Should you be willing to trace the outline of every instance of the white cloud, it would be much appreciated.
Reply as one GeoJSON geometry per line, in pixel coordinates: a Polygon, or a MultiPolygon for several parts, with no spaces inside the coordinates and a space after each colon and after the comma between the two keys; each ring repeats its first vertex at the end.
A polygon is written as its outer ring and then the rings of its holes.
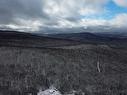
{"type": "Polygon", "coordinates": [[[107,3],[108,0],[79,0],[81,1],[77,0],[67,0],[69,1],[65,0],[44,0],[43,5],[44,5],[43,8],[44,12],[54,18],[55,17],[74,17],[84,15],[89,15],[99,13],[102,11],[103,11],[103,5],[107,3]]]}
{"type": "Polygon", "coordinates": [[[39,31],[40,30],[40,26],[42,26],[42,22],[38,20],[30,20],[22,19],[18,18],[17,20],[16,18],[16,22],[19,22],[15,24],[13,23],[0,25],[0,28],[5,27],[3,28],[9,29],[23,31],[32,31],[30,32],[35,31],[39,31]]]}
{"type": "Polygon", "coordinates": [[[102,27],[103,27],[107,26],[113,28],[126,28],[127,26],[127,14],[125,13],[120,14],[117,15],[113,18],[108,20],[107,18],[107,20],[103,19],[96,19],[84,18],[77,21],[71,21],[63,19],[58,19],[60,20],[56,22],[58,23],[53,27],[60,28],[71,28],[82,27],[86,27],[84,28],[89,27],[99,27],[97,26],[102,27]]]}
{"type": "Polygon", "coordinates": [[[127,13],[122,13],[117,15],[114,17],[115,18],[104,20],[106,19],[83,19],[80,21],[80,25],[81,25],[84,26],[82,25],[87,26],[108,26],[114,28],[112,27],[117,28],[126,28],[127,26],[127,13]]]}
{"type": "Polygon", "coordinates": [[[101,19],[82,19],[80,22],[81,25],[84,26],[104,26],[108,24],[109,22],[107,20],[101,19]]]}
{"type": "Polygon", "coordinates": [[[0,25],[9,27],[13,29],[20,29],[25,31],[25,29],[30,29],[30,31],[38,30],[40,26],[52,26],[58,26],[54,24],[58,24],[61,28],[63,25],[63,27],[71,25],[70,28],[71,27],[75,26],[71,24],[74,22],[72,21],[71,23],[68,19],[78,20],[82,19],[79,17],[83,16],[87,16],[101,13],[104,9],[103,5],[107,3],[108,0],[29,0],[12,0],[14,1],[6,0],[0,0],[0,25]],[[18,17],[21,20],[17,20],[18,17]]]}
{"type": "Polygon", "coordinates": [[[113,0],[117,5],[123,7],[127,7],[127,0],[113,0]]]}
{"type": "MultiPolygon", "coordinates": [[[[105,9],[107,11],[104,6],[110,0],[29,0],[15,0],[11,1],[7,0],[0,0],[0,28],[3,29],[3,28],[26,31],[37,31],[44,28],[73,28],[86,27],[84,28],[91,26],[89,27],[101,26],[118,27],[126,27],[127,18],[127,14],[123,13],[124,14],[120,14],[113,18],[109,20],[103,19],[97,19],[96,16],[94,20],[94,18],[89,18],[89,16],[93,16],[97,14],[97,15],[105,13],[105,9]]],[[[124,6],[124,8],[127,4],[127,2],[123,0],[114,0],[115,3],[120,6],[124,6]]]]}
{"type": "Polygon", "coordinates": [[[59,20],[58,23],[57,21],[58,25],[54,27],[58,28],[70,28],[77,27],[76,23],[74,22],[63,19],[59,20]]]}
{"type": "Polygon", "coordinates": [[[41,21],[39,20],[31,20],[21,19],[17,19],[17,23],[18,22],[20,23],[17,25],[21,26],[26,27],[31,29],[31,31],[35,31],[39,30],[39,27],[43,25],[41,21]]]}
{"type": "Polygon", "coordinates": [[[50,28],[62,29],[73,28],[71,29],[75,28],[79,28],[84,27],[84,29],[87,29],[87,27],[99,27],[97,26],[105,28],[106,25],[106,29],[108,26],[109,30],[111,28],[126,28],[127,26],[127,14],[123,13],[124,14],[119,14],[117,15],[113,18],[109,20],[101,19],[91,19],[87,18],[81,19],[77,21],[72,21],[65,19],[60,19],[55,22],[55,24],[49,25],[47,23],[47,25],[40,20],[30,20],[18,19],[16,20],[20,23],[16,24],[12,24],[6,25],[6,27],[16,30],[21,30],[21,31],[25,30],[30,31],[39,31],[41,28],[43,31],[43,27],[46,27],[52,29],[50,28]]]}
{"type": "Polygon", "coordinates": [[[120,14],[118,15],[110,21],[113,26],[118,27],[127,27],[127,13],[122,13],[124,14],[120,14]]]}

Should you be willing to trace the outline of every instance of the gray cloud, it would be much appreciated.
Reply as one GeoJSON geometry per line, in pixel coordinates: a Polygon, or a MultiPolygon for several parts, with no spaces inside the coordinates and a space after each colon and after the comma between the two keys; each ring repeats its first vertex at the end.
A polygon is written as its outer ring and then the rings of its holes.
{"type": "Polygon", "coordinates": [[[45,12],[42,11],[42,1],[40,0],[0,0],[0,22],[1,24],[5,24],[15,22],[15,19],[18,18],[31,19],[46,18],[47,18],[47,15],[43,13],[45,12]]]}
{"type": "Polygon", "coordinates": [[[127,24],[122,21],[125,21],[127,18],[127,14],[121,14],[114,18],[110,20],[112,21],[94,19],[82,18],[83,17],[88,17],[92,15],[104,13],[105,11],[104,5],[108,3],[107,2],[110,0],[74,0],[0,0],[0,28],[3,29],[10,29],[26,31],[38,31],[43,30],[47,32],[52,32],[49,30],[56,31],[60,31],[58,30],[66,31],[75,30],[79,29],[83,31],[83,29],[86,29],[86,27],[104,26],[108,24],[109,26],[116,27],[116,26],[121,27],[126,25],[127,24]],[[117,22],[117,23],[114,22],[118,21],[117,22]]]}

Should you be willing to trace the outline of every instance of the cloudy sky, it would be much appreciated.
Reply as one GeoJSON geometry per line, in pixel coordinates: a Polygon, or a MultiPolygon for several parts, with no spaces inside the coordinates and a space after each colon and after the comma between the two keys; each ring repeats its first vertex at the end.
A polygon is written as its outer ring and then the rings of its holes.
{"type": "Polygon", "coordinates": [[[127,0],[0,0],[0,29],[7,29],[23,31],[30,32],[37,32],[46,33],[63,32],[73,31],[78,32],[90,30],[93,31],[105,30],[106,28],[106,31],[112,30],[123,29],[126,33],[127,31],[127,0]]]}

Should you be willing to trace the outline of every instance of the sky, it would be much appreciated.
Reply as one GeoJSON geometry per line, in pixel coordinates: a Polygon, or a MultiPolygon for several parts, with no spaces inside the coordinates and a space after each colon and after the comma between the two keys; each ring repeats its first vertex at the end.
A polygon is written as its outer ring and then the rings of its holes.
{"type": "Polygon", "coordinates": [[[111,32],[119,30],[124,30],[122,31],[127,32],[127,0],[0,0],[0,29],[9,30],[15,30],[27,32],[31,32],[38,33],[36,32],[45,33],[54,33],[59,32],[57,33],[70,32],[83,32],[87,31],[92,32],[98,32],[96,31],[102,32],[106,32],[111,32]]]}

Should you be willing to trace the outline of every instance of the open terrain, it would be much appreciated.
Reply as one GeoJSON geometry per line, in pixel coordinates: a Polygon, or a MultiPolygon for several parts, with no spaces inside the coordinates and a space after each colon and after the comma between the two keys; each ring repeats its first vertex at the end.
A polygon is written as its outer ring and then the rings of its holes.
{"type": "MultiPolygon", "coordinates": [[[[48,37],[44,37],[31,34],[10,31],[0,32],[0,95],[36,95],[40,88],[43,90],[45,90],[52,86],[56,87],[61,93],[67,95],[67,93],[71,93],[73,90],[77,91],[77,95],[82,95],[83,91],[87,95],[127,95],[127,49],[124,44],[122,47],[117,48],[117,44],[113,47],[106,43],[102,44],[98,43],[88,43],[80,41],[69,39],[64,39],[48,37]]],[[[117,43],[120,44],[119,41],[116,40],[117,43]]]]}

